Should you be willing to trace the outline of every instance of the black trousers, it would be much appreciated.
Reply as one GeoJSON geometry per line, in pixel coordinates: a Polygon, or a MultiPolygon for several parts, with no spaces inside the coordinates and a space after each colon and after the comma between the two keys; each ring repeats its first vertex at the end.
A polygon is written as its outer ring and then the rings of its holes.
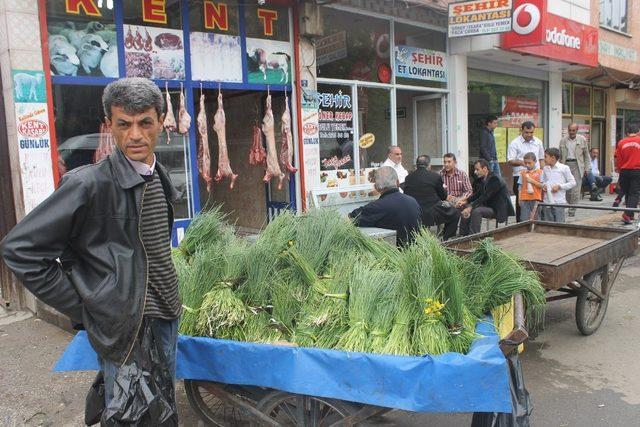
{"type": "MultiPolygon", "coordinates": [[[[637,208],[640,196],[640,170],[636,169],[624,169],[620,171],[619,183],[626,200],[626,206],[629,208],[637,208]]],[[[627,211],[626,214],[633,218],[635,213],[627,211]]]]}
{"type": "Polygon", "coordinates": [[[518,183],[519,179],[519,176],[515,176],[517,177],[513,177],[513,189],[512,187],[513,192],[516,197],[515,205],[516,215],[516,221],[520,223],[520,214],[519,193],[519,187],[518,183]]]}
{"type": "Polygon", "coordinates": [[[457,235],[458,225],[460,218],[460,214],[458,210],[456,210],[454,215],[445,216],[432,208],[424,213],[422,218],[424,226],[430,226],[444,224],[442,235],[441,234],[442,240],[448,240],[457,235]]]}
{"type": "Polygon", "coordinates": [[[476,234],[480,232],[481,228],[481,222],[484,217],[490,219],[495,218],[495,214],[492,208],[483,206],[480,206],[473,209],[469,218],[462,218],[460,222],[460,233],[462,236],[466,236],[470,234],[476,234]]]}

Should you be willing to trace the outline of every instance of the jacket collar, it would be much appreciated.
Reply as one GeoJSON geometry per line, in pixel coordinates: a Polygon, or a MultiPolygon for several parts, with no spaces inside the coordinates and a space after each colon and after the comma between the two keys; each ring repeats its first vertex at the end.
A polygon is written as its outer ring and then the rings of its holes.
{"type": "Polygon", "coordinates": [[[400,192],[398,188],[394,188],[386,191],[380,195],[380,198],[382,198],[389,195],[400,192]]]}

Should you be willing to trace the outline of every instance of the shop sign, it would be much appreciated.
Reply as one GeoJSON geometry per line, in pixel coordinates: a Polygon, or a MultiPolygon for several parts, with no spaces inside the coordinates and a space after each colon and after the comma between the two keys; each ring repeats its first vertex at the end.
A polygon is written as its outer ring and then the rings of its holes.
{"type": "Polygon", "coordinates": [[[520,128],[521,124],[526,121],[531,121],[537,126],[539,125],[538,121],[539,117],[539,104],[537,99],[531,98],[508,96],[502,96],[502,110],[501,117],[498,118],[499,126],[511,128],[520,128]]]}
{"type": "Polygon", "coordinates": [[[54,183],[51,150],[49,118],[46,98],[44,73],[40,71],[13,70],[14,91],[19,160],[25,213],[29,213],[33,209],[54,191],[54,183]]]}
{"type": "Polygon", "coordinates": [[[603,40],[599,40],[599,54],[605,55],[633,62],[638,62],[638,53],[636,49],[630,48],[626,48],[613,43],[608,42],[603,40]]]}
{"type": "Polygon", "coordinates": [[[316,188],[320,186],[320,159],[319,136],[319,130],[318,109],[312,107],[302,107],[303,150],[303,159],[305,179],[305,184],[307,188],[316,188]]]}
{"type": "Polygon", "coordinates": [[[447,81],[447,65],[446,54],[442,52],[402,45],[395,46],[395,54],[396,58],[395,65],[396,77],[403,77],[422,80],[445,82],[447,81]]]}
{"type": "Polygon", "coordinates": [[[598,66],[598,29],[546,12],[546,0],[514,0],[514,6],[512,31],[504,34],[502,37],[501,48],[565,62],[594,66],[598,66]]]}
{"type": "Polygon", "coordinates": [[[319,39],[316,44],[316,63],[318,67],[347,57],[347,52],[346,31],[341,31],[319,39]]]}
{"type": "Polygon", "coordinates": [[[449,4],[448,17],[448,33],[449,37],[459,37],[499,33],[511,31],[512,21],[512,0],[476,0],[451,3],[449,4]]]}

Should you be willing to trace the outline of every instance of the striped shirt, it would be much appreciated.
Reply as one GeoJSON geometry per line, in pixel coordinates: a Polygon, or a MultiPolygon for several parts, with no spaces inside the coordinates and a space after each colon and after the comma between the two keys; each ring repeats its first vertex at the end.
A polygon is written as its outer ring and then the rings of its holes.
{"type": "Polygon", "coordinates": [[[147,182],[143,198],[141,210],[141,235],[147,258],[148,267],[148,277],[146,301],[144,312],[145,316],[170,320],[179,317],[181,313],[181,305],[178,294],[177,277],[171,256],[171,247],[170,234],[168,228],[168,212],[169,208],[157,170],[153,175],[144,177],[147,182]]]}
{"type": "Polygon", "coordinates": [[[450,174],[443,168],[440,172],[447,194],[456,198],[463,198],[465,199],[471,196],[473,192],[469,178],[465,172],[455,167],[452,174],[450,174]]]}

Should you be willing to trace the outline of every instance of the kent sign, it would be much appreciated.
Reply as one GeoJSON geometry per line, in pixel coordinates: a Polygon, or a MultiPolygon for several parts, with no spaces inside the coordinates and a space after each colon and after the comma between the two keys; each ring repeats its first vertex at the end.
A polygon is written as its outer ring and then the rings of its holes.
{"type": "Polygon", "coordinates": [[[448,37],[459,37],[499,33],[511,31],[512,25],[512,0],[477,0],[452,3],[449,4],[448,17],[448,37]]]}

